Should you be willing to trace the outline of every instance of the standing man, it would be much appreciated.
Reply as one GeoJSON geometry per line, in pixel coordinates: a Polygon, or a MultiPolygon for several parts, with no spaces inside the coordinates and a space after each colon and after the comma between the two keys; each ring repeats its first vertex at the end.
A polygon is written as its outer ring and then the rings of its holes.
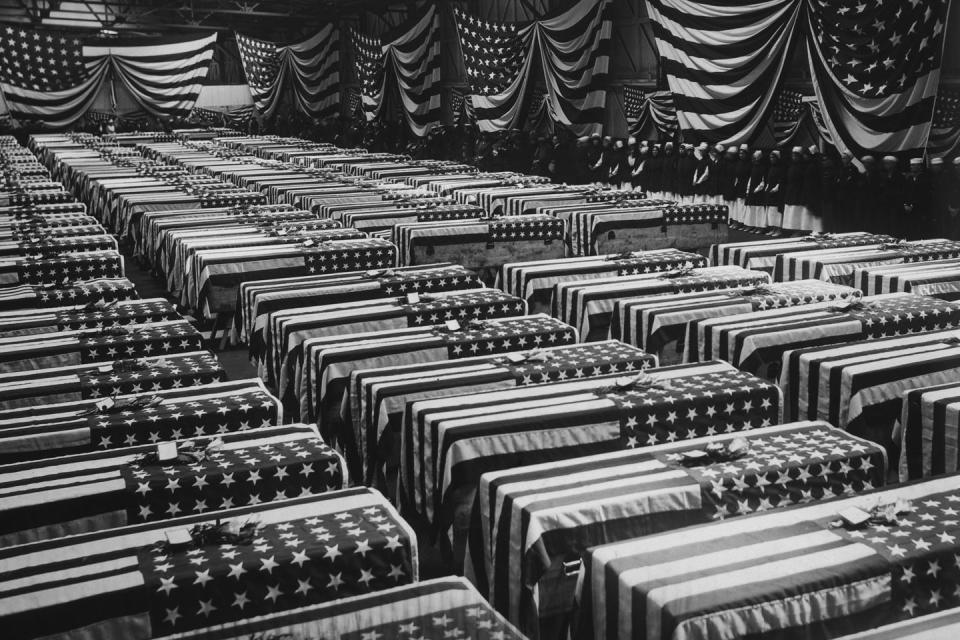
{"type": "Polygon", "coordinates": [[[881,178],[880,205],[879,209],[880,217],[880,227],[882,231],[900,238],[904,237],[903,218],[905,198],[905,179],[898,166],[898,159],[894,156],[888,155],[883,158],[883,168],[881,178]]]}
{"type": "Polygon", "coordinates": [[[669,200],[676,200],[677,164],[677,157],[674,152],[674,143],[669,141],[664,144],[663,151],[664,150],[661,168],[661,193],[663,198],[669,200]]]}
{"type": "Polygon", "coordinates": [[[934,236],[936,228],[932,220],[931,211],[933,184],[921,158],[912,158],[909,162],[909,169],[904,179],[904,187],[903,210],[900,221],[901,236],[912,239],[918,239],[934,236]]]}
{"type": "Polygon", "coordinates": [[[824,231],[823,216],[822,190],[823,170],[819,149],[816,145],[812,145],[806,150],[801,199],[807,211],[807,217],[802,228],[806,231],[819,232],[824,231]]]}

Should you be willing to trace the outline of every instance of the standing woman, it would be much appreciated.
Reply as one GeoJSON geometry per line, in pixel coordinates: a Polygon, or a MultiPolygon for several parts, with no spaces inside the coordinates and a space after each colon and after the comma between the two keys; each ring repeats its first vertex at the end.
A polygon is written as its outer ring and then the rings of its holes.
{"type": "Polygon", "coordinates": [[[771,236],[779,236],[781,231],[783,222],[784,196],[784,188],[786,177],[785,171],[780,158],[780,153],[777,149],[770,151],[769,158],[770,163],[765,181],[766,185],[766,220],[767,234],[771,236]]]}
{"type": "Polygon", "coordinates": [[[762,151],[758,150],[753,153],[750,173],[745,189],[745,204],[744,225],[751,228],[760,229],[766,227],[766,206],[765,197],[767,168],[762,151]]]}

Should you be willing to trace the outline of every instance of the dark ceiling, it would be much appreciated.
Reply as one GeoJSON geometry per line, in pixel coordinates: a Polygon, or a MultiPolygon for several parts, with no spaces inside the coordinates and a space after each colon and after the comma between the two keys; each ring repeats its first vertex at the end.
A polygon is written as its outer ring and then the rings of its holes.
{"type": "Polygon", "coordinates": [[[407,2],[389,2],[385,0],[192,0],[100,0],[74,1],[37,0],[0,0],[0,23],[17,23],[40,28],[73,30],[78,29],[98,31],[103,29],[121,32],[155,33],[190,30],[235,30],[251,35],[280,39],[278,35],[289,34],[289,39],[296,39],[305,29],[357,14],[364,10],[380,13],[392,5],[402,8],[407,2]]]}

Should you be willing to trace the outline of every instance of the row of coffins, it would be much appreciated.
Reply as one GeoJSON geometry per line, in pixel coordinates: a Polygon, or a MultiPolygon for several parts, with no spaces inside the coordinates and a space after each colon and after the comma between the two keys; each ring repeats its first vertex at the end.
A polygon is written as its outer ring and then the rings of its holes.
{"type": "MultiPolygon", "coordinates": [[[[523,637],[462,578],[417,582],[420,573],[416,534],[377,490],[349,487],[345,458],[323,441],[313,425],[285,424],[281,405],[259,380],[229,380],[217,357],[203,349],[199,333],[167,299],[140,299],[130,281],[86,278],[81,271],[44,285],[17,284],[2,288],[0,390],[0,550],[3,560],[0,616],[9,637],[154,638],[244,631],[271,618],[270,629],[295,628],[325,637],[378,634],[390,637],[428,623],[430,636],[523,637]]],[[[448,264],[409,274],[383,269],[377,278],[361,276],[361,284],[374,283],[374,296],[392,300],[391,287],[424,289],[423,305],[429,305],[427,290],[474,291],[484,298],[469,301],[478,317],[512,315],[493,307],[504,296],[480,286],[475,274],[448,264]]],[[[192,253],[210,248],[202,234],[186,232],[162,240],[177,270],[194,267],[192,253]]]]}
{"type": "MultiPolygon", "coordinates": [[[[581,344],[580,340],[639,323],[617,304],[659,296],[738,295],[745,314],[807,310],[818,321],[825,304],[845,320],[894,317],[899,311],[846,286],[821,281],[779,285],[761,270],[663,260],[630,252],[639,264],[591,282],[548,282],[551,303],[569,316],[529,316],[528,292],[484,290],[474,278],[391,270],[312,280],[307,276],[241,285],[237,333],[245,335],[271,389],[284,382],[301,414],[327,431],[365,481],[386,489],[410,524],[437,538],[451,567],[466,574],[500,612],[531,636],[558,637],[569,629],[585,637],[726,637],[799,633],[836,637],[946,606],[939,554],[952,554],[953,523],[945,517],[933,537],[934,493],[955,489],[955,479],[922,483],[920,492],[878,499],[888,468],[885,448],[823,422],[781,424],[795,396],[753,373],[710,359],[658,368],[655,356],[618,340],[581,344]],[[445,280],[451,290],[391,296],[387,288],[445,280]],[[915,597],[901,587],[904,566],[926,580],[915,597]]],[[[157,598],[137,601],[119,615],[108,606],[84,623],[129,634],[133,617],[156,638],[177,631],[203,638],[210,623],[222,637],[255,633],[415,633],[455,637],[479,629],[511,630],[471,593],[462,594],[474,615],[428,621],[419,607],[440,606],[446,595],[423,601],[428,582],[321,605],[322,600],[411,581],[414,529],[385,511],[386,523],[403,531],[395,542],[365,536],[362,516],[347,517],[357,533],[314,549],[296,521],[273,513],[288,501],[245,507],[265,515],[266,528],[243,549],[224,544],[223,529],[208,532],[218,550],[194,544],[138,556],[139,575],[124,578],[154,587],[157,598]],[[297,550],[274,538],[269,524],[290,523],[297,550]],[[466,619],[486,621],[483,627],[458,626],[466,619]]],[[[145,480],[142,518],[179,516],[204,497],[172,493],[212,472],[198,461],[180,484],[168,473],[145,480]]],[[[335,162],[357,175],[411,179],[421,169],[384,157],[365,162],[361,153],[344,153],[335,162]]],[[[919,339],[937,333],[934,320],[898,318],[889,338],[861,343],[848,333],[829,347],[919,339]]],[[[77,603],[80,591],[101,602],[132,600],[126,587],[104,590],[99,575],[66,585],[66,602],[77,603]]],[[[509,194],[473,193],[476,204],[522,208],[551,194],[509,194]]],[[[282,152],[305,158],[315,151],[266,140],[237,142],[236,148],[254,146],[261,160],[282,152]]],[[[131,546],[108,531],[79,540],[125,553],[131,546]]],[[[263,459],[264,473],[242,486],[241,500],[262,498],[248,487],[277,479],[263,459]]],[[[783,342],[784,373],[791,354],[823,345],[783,342]]],[[[54,579],[47,567],[22,567],[44,587],[54,579]]],[[[460,593],[463,583],[446,583],[434,593],[460,593]]],[[[84,550],[53,542],[69,558],[84,550]]],[[[39,586],[29,594],[44,605],[47,593],[39,586]]],[[[209,523],[194,515],[166,523],[209,523]]],[[[145,540],[158,535],[147,521],[141,530],[145,540]]],[[[686,346],[689,323],[675,322],[686,346]]],[[[890,379],[902,373],[891,356],[890,379]]],[[[934,300],[929,311],[953,312],[934,300]]],[[[341,531],[321,522],[323,536],[341,531]]],[[[950,389],[940,384],[941,399],[948,404],[950,389]]],[[[908,354],[925,363],[927,351],[908,354]]],[[[950,351],[945,334],[935,343],[950,351]]],[[[319,193],[310,208],[325,206],[319,193]]],[[[722,311],[705,321],[731,317],[722,311]]],[[[363,488],[355,496],[379,495],[363,488]]]]}
{"type": "MultiPolygon", "coordinates": [[[[471,529],[464,526],[477,503],[469,494],[480,484],[480,478],[497,478],[495,471],[501,463],[507,467],[529,464],[537,460],[538,450],[546,438],[542,425],[551,424],[551,436],[555,430],[559,441],[566,437],[567,446],[578,449],[576,453],[559,453],[547,446],[544,459],[552,461],[540,467],[530,467],[542,475],[536,475],[527,489],[535,494],[557,466],[556,460],[570,455],[570,467],[576,468],[581,459],[575,456],[591,451],[589,441],[581,440],[595,415],[587,413],[600,410],[603,405],[590,405],[584,400],[582,422],[578,423],[575,412],[579,404],[563,405],[566,395],[550,396],[548,389],[537,389],[525,395],[522,390],[480,393],[473,400],[471,394],[464,395],[476,385],[484,385],[484,375],[489,372],[491,384],[505,383],[505,387],[516,386],[516,378],[511,377],[502,369],[511,365],[507,359],[501,357],[497,363],[484,358],[477,362],[477,370],[471,369],[472,362],[450,362],[439,366],[432,363],[382,367],[369,371],[359,370],[351,383],[351,414],[361,416],[362,424],[355,428],[359,448],[367,458],[364,470],[369,481],[376,481],[379,466],[386,463],[383,449],[370,455],[371,441],[377,440],[380,447],[391,420],[390,399],[399,393],[399,398],[393,401],[392,419],[400,422],[400,435],[409,441],[401,444],[400,465],[409,464],[400,477],[400,499],[405,508],[415,505],[412,510],[440,528],[437,533],[448,538],[454,559],[462,558],[467,568],[478,561],[476,556],[463,558],[463,547],[470,546],[465,532],[484,531],[476,526],[471,529]],[[552,427],[562,417],[564,425],[569,416],[573,427],[568,433],[561,427],[552,427]],[[510,403],[514,393],[528,401],[512,409],[510,403]],[[434,418],[424,406],[437,396],[433,408],[441,417],[434,418]],[[529,439],[523,439],[524,428],[534,430],[529,439]],[[448,398],[445,389],[455,390],[460,394],[448,398]],[[420,429],[411,431],[404,420],[420,429]],[[444,430],[445,420],[449,420],[448,431],[444,430]],[[437,498],[430,493],[439,493],[441,497],[437,498]],[[414,486],[413,492],[404,484],[414,486]],[[429,416],[420,421],[419,415],[429,416]],[[524,427],[528,419],[531,426],[524,427]]],[[[835,319],[835,324],[849,324],[850,332],[824,336],[838,343],[855,342],[854,349],[863,348],[858,340],[875,335],[892,335],[903,333],[935,332],[952,324],[952,307],[940,302],[912,297],[870,298],[860,303],[861,292],[843,284],[846,273],[823,271],[804,274],[818,279],[801,282],[792,282],[801,271],[791,271],[789,276],[777,278],[791,282],[773,283],[762,274],[744,275],[752,280],[711,281],[712,273],[697,270],[704,264],[689,259],[680,264],[667,266],[662,270],[677,271],[665,277],[655,265],[644,271],[634,270],[632,276],[646,273],[649,284],[639,278],[641,290],[634,292],[630,287],[639,285],[617,281],[626,274],[625,270],[610,272],[611,267],[595,261],[581,273],[573,263],[558,261],[531,261],[527,266],[533,274],[542,267],[540,274],[524,276],[505,268],[500,283],[514,282],[514,288],[504,287],[509,292],[527,299],[538,289],[551,292],[546,304],[561,306],[566,302],[569,316],[560,316],[564,319],[588,317],[587,323],[578,325],[577,329],[594,331],[593,324],[602,334],[608,324],[618,331],[621,324],[627,327],[642,323],[641,319],[629,322],[623,319],[630,313],[640,313],[646,297],[654,301],[659,293],[664,297],[659,303],[667,303],[678,291],[687,296],[718,296],[700,302],[718,310],[704,312],[707,319],[792,307],[803,307],[800,313],[814,324],[820,324],[823,317],[835,319]],[[563,296],[565,282],[569,279],[584,280],[591,279],[590,270],[608,277],[610,281],[570,285],[563,296]],[[901,317],[919,303],[918,312],[927,315],[944,314],[941,320],[923,317],[901,317]],[[665,286],[660,281],[679,277],[692,279],[674,286],[665,286]],[[539,275],[545,286],[539,287],[531,283],[539,275]],[[625,305],[622,311],[615,307],[621,303],[625,305]],[[730,288],[730,293],[723,293],[721,288],[730,288]],[[631,301],[635,304],[629,311],[627,306],[631,301]],[[618,325],[613,316],[622,319],[618,325]]],[[[823,484],[778,495],[773,493],[767,498],[761,490],[753,508],[748,498],[729,503],[733,509],[723,515],[736,515],[742,502],[744,511],[769,509],[793,502],[799,503],[871,489],[882,484],[886,468],[884,449],[878,445],[835,430],[824,423],[812,425],[790,425],[787,429],[796,429],[795,442],[781,433],[767,451],[801,443],[811,447],[809,456],[794,451],[792,459],[778,462],[789,469],[772,471],[769,480],[765,474],[754,486],[766,487],[775,477],[782,480],[784,491],[793,473],[801,486],[812,477],[811,464],[819,459],[817,439],[830,442],[835,435],[841,440],[831,442],[831,455],[819,457],[824,464],[815,467],[817,482],[837,471],[834,489],[825,494],[823,484]],[[861,476],[851,477],[851,469],[862,469],[871,477],[861,482],[861,476]],[[843,444],[849,445],[854,460],[843,452],[843,444]],[[795,496],[786,501],[782,496],[789,494],[795,496]],[[817,435],[807,437],[805,430],[817,435]]],[[[507,578],[501,583],[520,590],[504,596],[503,602],[515,606],[534,607],[534,620],[540,616],[535,610],[545,603],[550,607],[550,597],[557,595],[556,585],[550,582],[549,593],[537,592],[538,578],[524,585],[507,578]],[[523,589],[532,590],[521,597],[523,589]]],[[[885,255],[880,257],[902,260],[904,255],[914,251],[924,252],[924,259],[942,258],[946,256],[940,247],[906,248],[901,245],[892,248],[878,247],[882,252],[896,251],[896,255],[885,255]]],[[[687,309],[674,309],[674,329],[679,335],[672,340],[694,345],[698,343],[686,339],[687,326],[691,321],[680,317],[687,309]]],[[[572,479],[570,485],[563,485],[566,473],[560,470],[557,475],[563,497],[571,497],[572,489],[597,478],[572,479]]],[[[593,495],[587,487],[588,498],[583,501],[591,516],[595,514],[597,500],[613,487],[600,486],[593,495]]],[[[803,335],[787,332],[792,341],[779,342],[779,354],[806,344],[803,335]]],[[[604,531],[615,530],[608,518],[620,516],[620,502],[614,501],[611,507],[617,516],[598,517],[596,527],[604,531]]],[[[601,540],[582,542],[582,547],[577,547],[577,532],[563,531],[549,541],[555,545],[568,534],[574,538],[574,553],[601,540]]],[[[830,241],[824,238],[795,242],[820,243],[815,245],[801,245],[799,250],[813,250],[830,241]]],[[[529,620],[515,619],[527,632],[534,633],[540,623],[529,620]]],[[[543,363],[540,353],[519,355],[524,365],[533,362],[543,363]]],[[[568,515],[569,520],[564,520],[564,513],[558,509],[560,522],[574,522],[585,529],[584,518],[568,515]]],[[[518,567],[524,564],[515,557],[502,562],[502,567],[518,567]]],[[[532,513],[518,512],[515,522],[531,522],[532,513]]],[[[570,613],[569,602],[559,605],[560,617],[570,613]]],[[[778,252],[773,254],[772,265],[766,271],[775,272],[778,252]]],[[[703,445],[688,444],[690,450],[700,454],[703,445]]],[[[489,506],[480,508],[480,513],[490,517],[489,506]]],[[[623,637],[643,636],[642,632],[632,631],[623,637]]],[[[612,260],[640,257],[632,256],[608,256],[612,260]]],[[[507,549],[515,548],[516,540],[504,543],[507,549]]],[[[744,486],[731,480],[730,487],[740,489],[744,486]]],[[[547,565],[557,570],[556,556],[547,565]]],[[[644,530],[643,525],[634,524],[631,531],[644,530]]],[[[567,393],[559,385],[550,385],[562,394],[567,393]]],[[[345,416],[345,403],[341,402],[341,421],[345,416]]],[[[872,244],[893,244],[890,238],[872,244]]],[[[703,382],[698,380],[696,391],[704,390],[703,382]]],[[[656,383],[645,380],[644,386],[657,387],[656,383]]],[[[319,422],[324,425],[329,418],[320,415],[319,422]]],[[[659,370],[650,370],[649,375],[655,379],[659,370]]],[[[757,313],[756,322],[761,324],[763,313],[757,313]]],[[[714,630],[704,633],[703,637],[713,637],[714,630]]],[[[892,369],[891,376],[899,375],[904,372],[892,369]]],[[[797,312],[791,309],[783,314],[794,316],[797,312]]],[[[457,228],[452,220],[447,226],[452,230],[457,228]]],[[[533,198],[549,196],[534,193],[533,198]]],[[[316,389],[317,384],[310,384],[308,389],[316,389]]],[[[751,441],[753,434],[746,433],[747,439],[751,441]]],[[[650,501],[649,496],[637,500],[650,501]]],[[[713,407],[713,412],[718,414],[719,408],[713,407]]],[[[729,442],[734,436],[724,436],[729,442]]],[[[522,474],[526,467],[514,473],[522,474]]],[[[624,525],[628,533],[631,525],[624,525]]],[[[503,498],[508,504],[512,498],[503,498]]],[[[368,339],[378,339],[371,334],[368,339]]]]}

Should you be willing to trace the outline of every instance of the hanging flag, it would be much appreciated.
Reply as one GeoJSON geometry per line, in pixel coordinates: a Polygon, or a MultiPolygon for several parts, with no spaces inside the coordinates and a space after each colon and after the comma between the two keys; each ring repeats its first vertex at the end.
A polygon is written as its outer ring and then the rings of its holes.
{"type": "Polygon", "coordinates": [[[606,14],[608,0],[580,0],[572,8],[526,24],[491,22],[455,9],[455,18],[471,93],[470,98],[481,130],[492,131],[514,128],[523,116],[521,111],[535,60],[539,60],[546,87],[545,105],[551,120],[565,124],[578,136],[602,130],[606,93],[604,85],[607,77],[611,24],[606,14]]]}
{"type": "Polygon", "coordinates": [[[373,120],[379,113],[384,96],[383,86],[384,72],[382,61],[382,50],[378,39],[361,33],[355,30],[351,30],[351,39],[353,46],[355,64],[361,85],[361,105],[367,121],[373,120]]]}
{"type": "Polygon", "coordinates": [[[941,88],[938,95],[934,112],[927,149],[929,155],[935,157],[944,157],[952,154],[957,148],[960,141],[960,90],[941,88]]]}
{"type": "Polygon", "coordinates": [[[790,50],[803,3],[796,0],[776,0],[724,3],[681,0],[647,0],[647,6],[662,67],[675,100],[679,126],[691,139],[724,144],[738,144],[750,141],[763,123],[790,50]]]}
{"type": "Polygon", "coordinates": [[[12,115],[20,120],[39,120],[52,127],[67,126],[81,117],[92,105],[109,71],[116,76],[144,109],[155,115],[186,117],[193,108],[212,58],[216,35],[105,41],[85,43],[77,37],[55,32],[43,32],[7,25],[0,40],[0,87],[12,115]]]}
{"type": "Polygon", "coordinates": [[[623,108],[628,127],[631,133],[640,132],[647,120],[647,103],[645,91],[641,88],[629,86],[623,86],[623,108]]]}
{"type": "Polygon", "coordinates": [[[468,96],[465,95],[462,89],[455,87],[451,89],[451,112],[453,116],[453,120],[455,124],[473,122],[474,116],[471,103],[468,96]]]}
{"type": "Polygon", "coordinates": [[[302,41],[284,46],[240,34],[236,35],[243,67],[258,111],[269,118],[276,112],[288,82],[299,110],[308,115],[319,118],[332,116],[338,109],[340,92],[339,79],[339,30],[332,25],[327,25],[316,34],[302,41]]]}
{"type": "Polygon", "coordinates": [[[631,135],[638,135],[647,130],[651,122],[659,134],[665,138],[672,139],[675,135],[678,127],[676,110],[672,93],[668,91],[659,91],[646,94],[641,88],[624,86],[624,109],[631,135]]]}
{"type": "Polygon", "coordinates": [[[440,86],[440,17],[435,4],[427,4],[400,26],[381,38],[376,38],[353,31],[355,60],[362,87],[362,99],[367,120],[388,115],[383,110],[384,104],[396,100],[398,108],[414,135],[423,136],[440,123],[442,118],[440,86]]]}
{"type": "Polygon", "coordinates": [[[934,113],[934,106],[940,75],[944,27],[948,5],[946,0],[867,3],[861,0],[836,0],[829,2],[807,1],[807,53],[815,91],[823,112],[825,122],[838,146],[858,154],[868,152],[894,153],[921,150],[926,146],[934,113]]]}
{"type": "Polygon", "coordinates": [[[803,96],[799,91],[782,88],[777,94],[771,119],[774,138],[778,146],[783,146],[788,144],[798,131],[807,111],[804,107],[802,102],[803,96]]]}

